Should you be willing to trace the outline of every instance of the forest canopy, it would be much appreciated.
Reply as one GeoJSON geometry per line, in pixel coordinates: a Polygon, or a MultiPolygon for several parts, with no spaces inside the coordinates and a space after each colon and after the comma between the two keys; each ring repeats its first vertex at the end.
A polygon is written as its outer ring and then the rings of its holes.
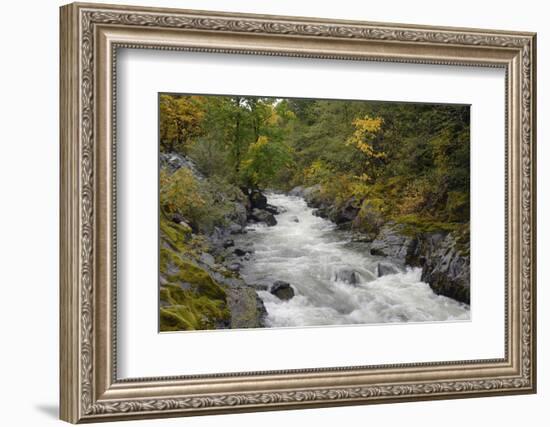
{"type": "MultiPolygon", "coordinates": [[[[159,98],[160,122],[159,128],[160,150],[164,153],[175,152],[191,158],[205,176],[215,182],[247,191],[251,189],[266,189],[287,191],[296,186],[319,186],[322,196],[335,206],[351,203],[359,210],[359,216],[375,210],[386,219],[421,227],[432,227],[453,230],[469,223],[470,197],[470,107],[463,105],[432,104],[235,96],[208,96],[161,94],[159,98]]],[[[164,188],[175,191],[167,176],[163,176],[164,188]]]]}

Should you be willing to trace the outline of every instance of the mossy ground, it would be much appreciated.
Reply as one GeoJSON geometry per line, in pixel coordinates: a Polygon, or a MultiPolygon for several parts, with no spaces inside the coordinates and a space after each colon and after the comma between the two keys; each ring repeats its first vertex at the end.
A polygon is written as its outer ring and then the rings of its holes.
{"type": "Polygon", "coordinates": [[[443,222],[419,215],[413,214],[394,217],[393,219],[396,223],[404,225],[403,232],[406,234],[410,234],[414,235],[420,233],[428,233],[441,231],[446,232],[455,232],[459,230],[463,224],[450,222],[443,222]]]}
{"type": "Polygon", "coordinates": [[[161,308],[160,313],[160,331],[197,330],[219,328],[229,324],[230,318],[225,289],[211,277],[207,271],[195,263],[199,253],[204,250],[205,240],[193,236],[189,227],[171,222],[165,216],[161,214],[160,223],[161,242],[160,255],[160,273],[166,283],[161,286],[160,293],[161,308]]]}

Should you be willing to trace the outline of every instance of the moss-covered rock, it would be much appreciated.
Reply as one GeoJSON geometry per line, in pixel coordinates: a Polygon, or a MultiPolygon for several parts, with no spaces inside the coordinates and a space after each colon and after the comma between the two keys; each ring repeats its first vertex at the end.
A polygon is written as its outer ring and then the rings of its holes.
{"type": "Polygon", "coordinates": [[[185,289],[181,285],[169,284],[161,286],[160,295],[161,306],[160,311],[160,331],[198,330],[223,328],[229,326],[230,318],[230,313],[226,304],[225,299],[213,299],[199,293],[191,289],[185,289]]]}
{"type": "Polygon", "coordinates": [[[263,301],[259,297],[255,289],[246,285],[245,286],[233,287],[227,289],[227,300],[231,315],[231,329],[255,328],[263,327],[265,318],[267,314],[263,301]]]}
{"type": "Polygon", "coordinates": [[[262,327],[266,313],[265,307],[253,287],[247,285],[236,272],[232,272],[216,262],[215,258],[209,253],[211,249],[205,236],[194,234],[190,227],[181,222],[177,223],[164,214],[160,217],[160,331],[177,331],[234,328],[249,328],[262,327]],[[206,257],[210,262],[205,262],[206,257]]]}
{"type": "Polygon", "coordinates": [[[160,331],[211,329],[229,327],[231,315],[227,306],[226,293],[224,287],[214,280],[206,269],[200,266],[196,260],[199,259],[205,244],[204,240],[193,235],[189,227],[169,220],[166,216],[161,215],[160,222],[160,235],[161,239],[160,256],[160,321],[160,331]]]}

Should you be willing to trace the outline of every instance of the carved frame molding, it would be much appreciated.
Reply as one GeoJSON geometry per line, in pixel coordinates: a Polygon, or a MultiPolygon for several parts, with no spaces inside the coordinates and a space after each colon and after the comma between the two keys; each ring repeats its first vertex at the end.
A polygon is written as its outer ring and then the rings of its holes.
{"type": "Polygon", "coordinates": [[[84,4],[73,4],[61,7],[61,300],[61,419],[74,422],[354,404],[534,392],[536,383],[535,298],[535,67],[535,34],[327,20],[84,4]],[[102,278],[116,276],[116,233],[112,233],[116,216],[114,174],[116,159],[112,150],[115,130],[116,49],[121,47],[184,50],[340,59],[505,67],[507,71],[507,230],[507,255],[506,356],[503,360],[456,362],[410,365],[319,369],[181,378],[138,379],[130,381],[116,380],[116,287],[102,278]],[[266,378],[273,379],[267,386],[260,383],[266,378]],[[291,379],[293,386],[284,386],[291,379]]]}

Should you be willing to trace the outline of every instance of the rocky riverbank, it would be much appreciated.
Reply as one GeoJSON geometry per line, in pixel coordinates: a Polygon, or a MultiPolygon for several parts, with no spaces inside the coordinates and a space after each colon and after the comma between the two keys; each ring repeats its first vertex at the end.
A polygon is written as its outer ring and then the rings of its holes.
{"type": "MultiPolygon", "coordinates": [[[[182,215],[177,213],[170,215],[160,212],[160,323],[162,331],[229,328],[234,329],[263,327],[267,313],[263,303],[256,292],[260,289],[244,281],[239,273],[243,259],[249,258],[253,252],[253,247],[235,247],[234,236],[246,232],[245,227],[249,221],[264,222],[269,225],[277,224],[274,215],[278,212],[275,207],[268,205],[265,197],[259,191],[246,191],[246,195],[241,190],[235,188],[232,194],[217,193],[225,205],[224,218],[208,232],[199,229],[182,215]]],[[[178,154],[161,154],[161,169],[171,174],[183,168],[191,172],[192,178],[201,184],[208,180],[199,171],[192,161],[178,154]]]]}
{"type": "MultiPolygon", "coordinates": [[[[160,322],[162,331],[173,331],[230,328],[235,329],[265,327],[267,310],[257,292],[268,291],[279,301],[294,299],[295,286],[276,277],[269,283],[246,283],[241,274],[244,265],[255,256],[253,244],[245,237],[249,223],[263,223],[270,227],[276,226],[278,215],[285,209],[268,204],[267,198],[258,190],[221,187],[203,175],[192,161],[183,156],[175,154],[161,154],[161,172],[174,176],[185,171],[184,182],[193,188],[193,192],[210,190],[210,204],[205,206],[203,214],[209,215],[218,208],[214,219],[204,219],[201,213],[173,211],[168,214],[161,208],[160,221],[160,322]]],[[[309,206],[316,208],[315,215],[329,219],[343,229],[353,231],[355,240],[368,244],[367,249],[372,256],[389,258],[387,262],[380,258],[375,274],[379,277],[398,272],[399,266],[417,266],[422,268],[422,278],[435,292],[469,304],[470,298],[470,266],[467,245],[455,233],[441,230],[417,230],[405,224],[385,220],[376,209],[357,208],[358,201],[349,199],[337,207],[323,199],[319,185],[307,188],[297,187],[289,194],[303,197],[309,206]]],[[[338,271],[338,280],[353,285],[359,279],[354,271],[338,271]]],[[[300,222],[296,216],[291,221],[300,222]]]]}
{"type": "MultiPolygon", "coordinates": [[[[343,229],[354,230],[360,229],[355,239],[370,242],[371,255],[387,257],[402,265],[422,268],[422,281],[428,283],[435,293],[449,297],[466,304],[470,304],[470,268],[469,245],[459,233],[435,229],[426,231],[409,225],[386,220],[376,209],[370,209],[364,205],[359,209],[357,201],[349,199],[338,208],[324,200],[321,193],[321,187],[319,185],[310,187],[297,187],[290,191],[291,195],[303,197],[310,207],[316,208],[316,215],[329,219],[343,229]]],[[[381,275],[385,272],[380,270],[377,274],[381,275]]],[[[385,267],[381,264],[380,269],[385,267]]]]}

